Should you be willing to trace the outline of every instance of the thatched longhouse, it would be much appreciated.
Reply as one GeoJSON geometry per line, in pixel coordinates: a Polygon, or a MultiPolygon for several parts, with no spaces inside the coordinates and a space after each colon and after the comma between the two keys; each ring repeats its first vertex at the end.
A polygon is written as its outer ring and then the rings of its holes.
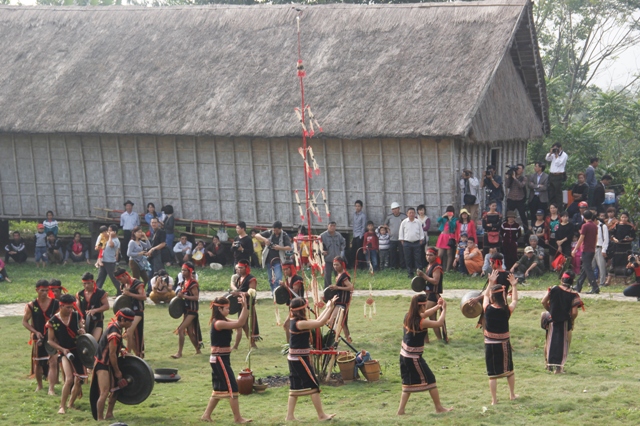
{"type": "MultiPolygon", "coordinates": [[[[48,209],[61,218],[88,220],[96,207],[121,208],[124,199],[132,199],[140,212],[148,202],[174,205],[177,217],[234,221],[267,225],[278,219],[288,226],[299,222],[293,189],[303,189],[303,169],[297,150],[301,143],[301,130],[293,111],[301,102],[295,67],[297,59],[296,12],[289,6],[244,6],[148,8],[118,7],[0,7],[0,191],[0,218],[41,218],[48,209]]],[[[406,207],[425,202],[431,217],[439,216],[447,204],[458,204],[456,184],[461,168],[468,167],[479,173],[492,161],[499,167],[525,159],[527,142],[548,132],[547,99],[529,0],[494,0],[478,2],[389,5],[330,5],[305,7],[302,16],[302,54],[307,71],[305,96],[325,131],[310,141],[323,173],[311,180],[312,189],[327,188],[332,215],[341,228],[348,228],[354,200],[363,199],[370,219],[380,223],[393,200],[406,207]]]]}

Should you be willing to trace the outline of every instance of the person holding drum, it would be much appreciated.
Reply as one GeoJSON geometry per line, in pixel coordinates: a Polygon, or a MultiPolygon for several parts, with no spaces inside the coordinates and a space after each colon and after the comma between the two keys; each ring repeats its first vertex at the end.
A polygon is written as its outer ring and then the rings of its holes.
{"type": "Polygon", "coordinates": [[[200,349],[203,345],[198,313],[199,309],[199,285],[194,276],[195,265],[190,261],[183,262],[181,271],[183,275],[184,281],[182,286],[176,297],[184,300],[185,307],[183,320],[177,330],[179,341],[178,352],[170,357],[177,359],[181,358],[185,340],[185,332],[187,332],[197,354],[201,353],[200,349]]]}
{"type": "Polygon", "coordinates": [[[46,326],[49,344],[62,355],[61,359],[61,363],[64,373],[65,379],[61,394],[61,400],[58,414],[66,414],[66,408],[72,408],[76,399],[80,394],[83,379],[88,378],[85,374],[84,367],[80,359],[76,350],[76,339],[78,335],[85,333],[84,326],[84,321],[80,312],[77,311],[76,299],[73,295],[65,294],[60,297],[60,311],[56,314],[48,321],[46,326]],[[66,404],[70,394],[71,395],[68,405],[66,404]]]}
{"type": "MultiPolygon", "coordinates": [[[[426,309],[430,312],[432,312],[429,317],[430,320],[435,323],[438,309],[434,310],[431,308],[435,307],[443,290],[443,269],[438,256],[438,249],[429,246],[426,251],[426,257],[427,265],[426,272],[418,270],[418,276],[424,279],[431,290],[427,294],[427,298],[426,309]]],[[[428,327],[434,329],[434,332],[438,340],[442,340],[443,336],[440,327],[428,327]]],[[[429,343],[428,329],[424,329],[424,343],[429,343]]]]}
{"type": "Polygon", "coordinates": [[[82,277],[82,282],[84,290],[78,292],[76,296],[80,312],[86,320],[85,331],[90,334],[99,342],[103,330],[104,313],[109,307],[108,294],[104,290],[97,287],[93,274],[87,271],[82,277]]]}
{"type": "Polygon", "coordinates": [[[563,373],[568,351],[570,344],[574,321],[578,314],[578,308],[584,305],[578,293],[572,290],[571,286],[573,285],[575,277],[574,272],[569,270],[563,273],[560,284],[549,289],[547,293],[543,298],[541,302],[546,311],[542,313],[541,321],[542,327],[546,330],[545,351],[545,357],[546,367],[549,371],[553,371],[557,374],[563,373]]]}
{"type": "MultiPolygon", "coordinates": [[[[289,307],[291,300],[297,297],[304,298],[304,281],[297,273],[297,269],[294,261],[290,259],[282,263],[284,279],[280,282],[280,286],[286,290],[288,295],[288,299],[285,304],[289,307]]],[[[286,334],[287,342],[290,340],[290,319],[288,316],[283,325],[286,334]]]]}
{"type": "Polygon", "coordinates": [[[335,291],[338,297],[335,306],[344,306],[344,317],[342,327],[344,331],[347,342],[351,343],[352,341],[348,326],[348,316],[351,297],[354,287],[350,279],[351,278],[346,267],[346,260],[341,256],[336,256],[333,261],[333,269],[337,272],[336,283],[328,287],[330,290],[335,291]]]}
{"type": "Polygon", "coordinates": [[[247,423],[251,421],[242,417],[239,410],[238,387],[236,379],[230,363],[231,343],[233,330],[238,330],[238,334],[242,334],[240,330],[246,323],[248,315],[248,301],[245,293],[241,293],[239,297],[242,307],[238,320],[227,319],[230,312],[230,301],[225,297],[218,297],[211,303],[212,313],[210,321],[210,336],[211,348],[210,363],[212,370],[213,391],[201,420],[212,422],[211,414],[221,399],[228,399],[234,418],[235,423],[247,423]]]}
{"type": "MultiPolygon", "coordinates": [[[[249,272],[251,272],[249,260],[241,259],[236,266],[237,278],[231,282],[231,291],[233,296],[239,296],[243,293],[246,294],[249,289],[257,290],[257,279],[249,272]]],[[[250,340],[250,344],[253,349],[257,349],[256,341],[260,339],[258,320],[255,305],[255,298],[252,299],[251,314],[252,335],[249,337],[249,326],[246,322],[242,327],[246,335],[250,340]]],[[[242,338],[242,333],[238,332],[236,335],[236,340],[232,349],[237,350],[242,338]]]]}
{"type": "Polygon", "coordinates": [[[400,368],[402,380],[402,388],[401,399],[397,415],[404,415],[406,405],[412,393],[417,392],[429,391],[437,413],[447,412],[453,409],[443,407],[440,400],[435,376],[425,361],[422,356],[428,328],[438,329],[444,325],[446,313],[446,302],[440,296],[435,306],[427,308],[429,302],[427,294],[422,293],[413,296],[408,313],[404,317],[403,337],[400,355],[400,368]],[[442,313],[437,321],[431,320],[430,317],[434,317],[439,309],[442,309],[442,313]]]}
{"type": "Polygon", "coordinates": [[[510,342],[509,319],[516,307],[518,299],[517,290],[518,279],[513,274],[509,274],[509,281],[512,287],[512,302],[507,306],[507,287],[497,283],[499,275],[498,270],[494,270],[489,277],[489,288],[485,290],[483,303],[484,319],[485,358],[490,387],[492,405],[497,404],[497,378],[507,377],[511,401],[519,397],[514,393],[515,379],[512,357],[512,348],[510,342]]]}
{"type": "Polygon", "coordinates": [[[142,281],[132,278],[125,269],[119,268],[114,274],[117,280],[121,283],[122,291],[122,295],[127,296],[131,299],[131,308],[135,316],[131,328],[127,333],[127,347],[139,357],[144,359],[144,302],[147,297],[145,293],[145,285],[142,281]]]}

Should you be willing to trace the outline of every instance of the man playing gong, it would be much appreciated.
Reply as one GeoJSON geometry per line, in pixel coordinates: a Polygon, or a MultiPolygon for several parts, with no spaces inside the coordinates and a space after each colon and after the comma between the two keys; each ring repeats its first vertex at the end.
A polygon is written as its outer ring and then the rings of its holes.
{"type": "Polygon", "coordinates": [[[38,294],[36,299],[26,304],[22,324],[31,334],[30,343],[32,346],[32,372],[35,376],[37,383],[36,391],[43,389],[43,382],[42,380],[45,374],[48,378],[49,386],[48,395],[55,395],[54,388],[58,374],[58,355],[49,355],[45,348],[45,327],[47,323],[59,310],[59,303],[49,291],[49,282],[45,280],[39,280],[36,284],[36,290],[38,294]]]}
{"type": "MultiPolygon", "coordinates": [[[[289,293],[290,299],[285,303],[289,307],[291,300],[297,297],[304,299],[304,281],[297,273],[297,269],[294,260],[286,260],[282,265],[284,278],[280,283],[281,286],[286,287],[290,290],[289,293]]],[[[288,315],[287,318],[283,325],[288,343],[290,340],[290,319],[288,315]]]]}
{"type": "Polygon", "coordinates": [[[136,316],[132,309],[125,308],[118,311],[115,316],[109,323],[99,342],[95,359],[93,380],[97,380],[100,394],[96,404],[97,408],[97,420],[99,421],[113,418],[113,411],[117,396],[115,387],[125,387],[128,382],[123,377],[118,365],[118,357],[122,355],[123,346],[122,341],[123,330],[129,329],[132,325],[136,316]],[[104,416],[104,407],[108,397],[109,399],[106,416],[104,416]]]}
{"type": "MultiPolygon", "coordinates": [[[[257,288],[257,280],[250,272],[250,268],[249,261],[244,259],[239,261],[236,267],[237,279],[231,282],[231,289],[234,296],[240,296],[240,293],[248,293],[249,289],[253,289],[255,291],[257,288]]],[[[252,335],[249,337],[249,324],[245,322],[243,329],[247,337],[250,338],[250,343],[252,348],[257,349],[255,342],[260,339],[260,338],[257,314],[255,308],[255,298],[252,298],[250,305],[251,314],[250,318],[251,324],[252,335]]],[[[232,349],[234,350],[238,349],[242,337],[242,333],[238,331],[236,337],[235,344],[232,349]]]]}
{"type": "Polygon", "coordinates": [[[82,277],[82,282],[84,290],[78,292],[76,296],[78,307],[85,320],[85,331],[90,334],[99,342],[103,329],[104,313],[109,307],[108,294],[102,289],[98,288],[92,273],[86,272],[82,277]]]}
{"type": "Polygon", "coordinates": [[[200,354],[202,345],[202,336],[199,321],[199,285],[197,281],[194,277],[194,272],[195,266],[190,260],[183,263],[181,271],[183,276],[184,281],[180,291],[177,293],[177,297],[184,300],[185,307],[183,320],[177,330],[179,338],[179,345],[178,352],[171,357],[175,359],[181,358],[185,340],[185,332],[188,333],[190,339],[196,350],[196,354],[200,354]]]}
{"type": "Polygon", "coordinates": [[[144,359],[144,302],[147,297],[145,293],[145,286],[143,282],[137,279],[132,278],[125,269],[120,268],[113,273],[122,286],[122,294],[131,298],[131,308],[135,316],[131,329],[127,333],[127,347],[139,357],[144,359]]]}
{"type": "MultiPolygon", "coordinates": [[[[344,314],[342,327],[344,331],[346,340],[350,343],[352,341],[348,326],[348,316],[351,297],[354,287],[350,280],[350,276],[346,268],[346,260],[340,256],[336,256],[333,261],[333,268],[336,272],[337,275],[335,284],[328,287],[332,290],[337,291],[338,299],[335,304],[336,307],[343,306],[344,308],[344,314]]],[[[334,317],[338,310],[334,310],[334,317]]]]}

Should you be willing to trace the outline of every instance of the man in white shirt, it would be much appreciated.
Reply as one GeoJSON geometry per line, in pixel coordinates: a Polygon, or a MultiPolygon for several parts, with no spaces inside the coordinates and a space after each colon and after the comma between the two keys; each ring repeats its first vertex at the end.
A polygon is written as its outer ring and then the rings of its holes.
{"type": "Polygon", "coordinates": [[[470,220],[478,220],[477,214],[480,201],[479,196],[480,183],[478,179],[472,175],[472,171],[464,168],[459,184],[462,196],[462,200],[461,204],[469,211],[470,220]]]}
{"type": "MultiPolygon", "coordinates": [[[[128,199],[124,204],[126,210],[121,214],[120,221],[120,226],[123,230],[123,240],[122,246],[127,248],[132,235],[132,231],[135,227],[140,226],[140,217],[137,212],[133,212],[134,203],[128,199]]],[[[127,249],[125,249],[122,254],[122,257],[125,262],[128,263],[128,256],[126,256],[127,249]]]]}
{"type": "Polygon", "coordinates": [[[425,238],[424,230],[420,221],[416,219],[416,210],[412,207],[407,210],[407,218],[402,221],[400,225],[398,240],[402,244],[406,266],[409,278],[413,278],[416,268],[420,265],[421,257],[425,254],[421,252],[420,247],[425,238]]]}
{"type": "Polygon", "coordinates": [[[188,241],[186,234],[181,234],[180,239],[176,244],[173,249],[177,264],[181,265],[185,262],[190,260],[191,256],[192,248],[192,243],[188,241]]]}
{"type": "MultiPolygon", "coordinates": [[[[608,249],[609,239],[609,232],[606,223],[606,213],[601,211],[598,215],[598,221],[596,222],[598,226],[598,230],[595,255],[592,264],[594,268],[597,264],[600,286],[604,286],[607,285],[607,277],[606,260],[605,256],[608,249]]],[[[591,211],[595,214],[595,208],[591,211]]]]}
{"type": "Polygon", "coordinates": [[[549,153],[545,157],[546,161],[550,162],[548,192],[549,204],[554,204],[559,210],[563,210],[563,205],[562,186],[566,178],[565,170],[568,158],[568,155],[563,151],[560,143],[556,143],[552,145],[549,153]]]}

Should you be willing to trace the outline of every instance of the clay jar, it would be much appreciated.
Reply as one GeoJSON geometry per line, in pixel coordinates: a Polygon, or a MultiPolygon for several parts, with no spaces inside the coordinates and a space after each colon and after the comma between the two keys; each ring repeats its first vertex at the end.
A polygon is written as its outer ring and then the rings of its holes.
{"type": "Polygon", "coordinates": [[[250,395],[253,391],[253,386],[255,379],[253,375],[251,370],[247,369],[243,369],[239,374],[237,379],[238,387],[238,392],[242,395],[250,395]]]}

